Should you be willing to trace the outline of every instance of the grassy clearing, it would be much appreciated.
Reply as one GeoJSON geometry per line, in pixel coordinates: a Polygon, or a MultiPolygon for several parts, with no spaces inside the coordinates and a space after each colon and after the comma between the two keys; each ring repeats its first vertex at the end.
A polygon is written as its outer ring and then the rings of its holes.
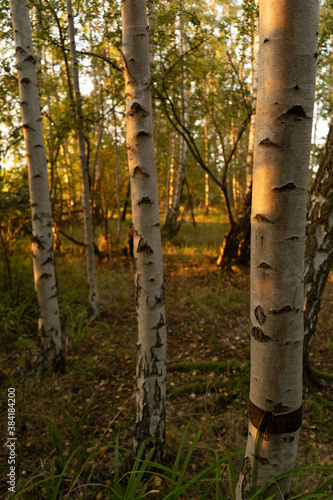
{"type": "MultiPolygon", "coordinates": [[[[33,290],[29,243],[21,244],[20,253],[10,256],[15,292],[8,290],[6,271],[1,260],[1,331],[2,345],[0,381],[3,394],[11,387],[15,387],[17,396],[17,477],[21,489],[37,486],[17,497],[22,499],[75,498],[93,499],[138,498],[144,494],[148,498],[232,499],[246,441],[249,368],[249,272],[245,268],[223,273],[215,267],[215,261],[225,226],[212,216],[208,222],[199,216],[196,229],[187,222],[173,242],[164,241],[165,280],[168,336],[168,364],[167,441],[164,469],[152,470],[141,461],[134,462],[130,452],[131,430],[134,419],[133,393],[135,372],[136,328],[132,264],[124,252],[113,243],[109,259],[98,263],[98,274],[102,311],[97,321],[91,323],[86,315],[88,301],[84,260],[81,249],[65,242],[57,261],[61,316],[69,347],[67,363],[62,372],[39,379],[32,377],[29,369],[37,353],[36,325],[37,306],[33,290]]],[[[298,466],[312,468],[294,479],[293,494],[301,498],[333,498],[329,485],[322,497],[310,497],[323,474],[323,483],[333,476],[332,437],[332,408],[324,402],[329,400],[332,383],[329,377],[315,393],[305,388],[304,411],[298,466]],[[327,467],[317,471],[314,466],[327,467]]],[[[314,342],[312,360],[314,368],[331,375],[332,358],[331,281],[325,294],[318,335],[314,342]]],[[[6,439],[6,399],[2,397],[0,418],[3,443],[6,439]]],[[[0,456],[0,468],[3,478],[8,473],[6,449],[0,456]]],[[[121,246],[125,247],[128,224],[122,228],[121,246]]],[[[9,498],[4,482],[1,498],[9,498]]]]}

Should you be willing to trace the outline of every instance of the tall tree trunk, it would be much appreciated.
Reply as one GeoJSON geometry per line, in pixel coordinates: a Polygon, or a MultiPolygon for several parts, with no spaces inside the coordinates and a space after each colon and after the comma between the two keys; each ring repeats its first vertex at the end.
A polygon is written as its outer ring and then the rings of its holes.
{"type": "Polygon", "coordinates": [[[328,276],[333,264],[333,212],[332,208],[333,204],[333,120],[330,127],[323,155],[322,155],[319,169],[317,173],[315,182],[311,190],[308,205],[306,236],[305,267],[305,273],[304,277],[305,289],[304,328],[304,365],[305,369],[309,369],[309,357],[311,341],[316,329],[318,315],[320,307],[322,296],[327,280],[328,276]]]}
{"type": "MultiPolygon", "coordinates": [[[[204,125],[205,147],[205,162],[208,169],[210,167],[209,162],[209,156],[208,135],[207,118],[205,114],[204,119],[204,125]]],[[[205,215],[208,216],[209,212],[209,176],[207,172],[205,172],[205,215]]]]}
{"type": "Polygon", "coordinates": [[[256,19],[254,29],[252,46],[251,47],[252,82],[251,88],[252,98],[252,104],[253,112],[251,116],[250,126],[249,130],[248,147],[246,162],[246,194],[252,189],[253,171],[253,158],[254,142],[256,107],[258,80],[259,54],[259,21],[260,20],[256,19]]]}
{"type": "MultiPolygon", "coordinates": [[[[188,150],[189,150],[187,142],[182,135],[180,139],[179,162],[172,202],[172,204],[165,227],[169,232],[171,236],[175,235],[179,229],[178,219],[180,211],[181,200],[186,174],[186,169],[188,158],[188,150]]],[[[183,15],[183,0],[179,0],[180,10],[180,50],[183,57],[182,63],[183,67],[182,71],[183,75],[182,100],[182,123],[185,129],[189,131],[189,92],[187,70],[184,61],[184,56],[186,52],[187,46],[185,35],[183,15]]]]}
{"type": "MultiPolygon", "coordinates": [[[[249,499],[251,494],[278,475],[293,469],[297,453],[299,430],[302,419],[302,374],[303,330],[305,223],[312,120],[315,88],[318,18],[318,0],[280,0],[260,0],[260,49],[258,95],[256,122],[253,189],[251,223],[251,368],[248,439],[243,469],[238,486],[237,499],[249,499]]],[[[267,490],[262,498],[275,494],[284,498],[288,495],[292,478],[285,478],[267,490]]]]}
{"type": "Polygon", "coordinates": [[[164,218],[164,226],[168,219],[170,211],[172,206],[172,202],[174,189],[174,179],[175,157],[175,133],[172,129],[170,136],[170,152],[168,170],[166,188],[166,192],[165,205],[166,203],[164,218]]]}
{"type": "Polygon", "coordinates": [[[258,79],[259,55],[259,20],[256,19],[253,36],[253,41],[251,49],[252,55],[252,93],[253,105],[252,103],[253,112],[251,116],[249,131],[248,146],[246,162],[246,190],[244,199],[238,213],[237,219],[226,235],[222,244],[218,260],[217,265],[221,267],[227,267],[236,262],[240,264],[248,265],[250,258],[250,239],[251,235],[250,228],[250,219],[252,195],[253,165],[253,158],[256,106],[258,79]]]}
{"type": "Polygon", "coordinates": [[[45,148],[40,111],[40,104],[34,53],[29,12],[28,0],[10,0],[10,6],[16,51],[20,100],[29,177],[29,183],[32,219],[32,249],[35,287],[40,311],[38,323],[38,329],[41,342],[43,358],[54,365],[58,362],[62,355],[64,347],[61,336],[55,267],[53,251],[53,228],[45,148]]]}
{"type": "Polygon", "coordinates": [[[121,217],[121,210],[120,187],[120,179],[119,162],[118,139],[117,120],[114,103],[113,106],[113,110],[114,132],[115,136],[114,140],[115,152],[115,162],[116,184],[116,191],[117,213],[117,231],[116,242],[118,243],[120,239],[122,218],[121,217]]]}
{"type": "MultiPolygon", "coordinates": [[[[138,338],[136,388],[136,423],[133,444],[134,452],[138,451],[142,442],[148,438],[155,438],[149,447],[158,445],[155,439],[159,439],[163,444],[165,437],[166,360],[166,332],[164,304],[163,270],[154,146],[148,40],[146,9],[145,0],[123,0],[121,4],[123,25],[122,53],[125,81],[127,127],[126,140],[131,186],[135,268],[136,304],[138,323],[138,338]]],[[[160,459],[163,451],[157,448],[156,459],[160,459]]]]}
{"type": "Polygon", "coordinates": [[[155,20],[155,0],[147,0],[146,5],[147,3],[147,14],[149,33],[149,61],[151,67],[154,63],[155,46],[154,42],[155,20]]]}
{"type": "Polygon", "coordinates": [[[127,210],[129,204],[131,193],[131,184],[129,179],[128,183],[125,200],[121,218],[123,223],[124,221],[125,223],[127,210]]]}
{"type": "Polygon", "coordinates": [[[83,206],[86,251],[87,269],[89,292],[90,311],[91,315],[96,315],[99,310],[99,302],[95,262],[94,245],[90,204],[88,166],[85,148],[84,128],[79,80],[78,65],[75,42],[75,38],[74,23],[71,0],[66,0],[70,46],[74,92],[74,99],[79,148],[83,206]]]}

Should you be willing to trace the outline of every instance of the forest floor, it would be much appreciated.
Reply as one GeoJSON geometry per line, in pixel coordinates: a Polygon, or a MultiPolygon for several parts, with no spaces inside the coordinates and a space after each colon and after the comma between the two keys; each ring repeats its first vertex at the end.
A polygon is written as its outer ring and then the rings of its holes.
{"type": "MultiPolygon", "coordinates": [[[[59,498],[64,498],[78,473],[78,463],[82,451],[84,467],[68,498],[105,498],[98,488],[84,487],[85,483],[111,484],[114,471],[115,442],[118,434],[120,445],[129,451],[131,444],[131,428],[135,419],[134,392],[136,349],[136,322],[133,280],[133,266],[128,256],[115,248],[112,258],[98,263],[98,274],[102,311],[97,320],[90,323],[86,316],[87,298],[84,258],[79,247],[74,248],[64,241],[62,250],[57,256],[60,308],[64,331],[68,338],[68,355],[66,367],[54,375],[32,376],[36,357],[35,320],[37,307],[34,298],[29,256],[18,253],[11,258],[15,299],[8,300],[3,269],[2,304],[0,324],[2,345],[0,381],[2,394],[0,424],[2,449],[0,454],[1,490],[0,498],[10,498],[7,491],[8,449],[5,445],[7,437],[7,389],[12,386],[16,392],[16,452],[17,458],[16,481],[21,480],[20,489],[50,476],[52,459],[56,459],[56,467],[69,461],[68,469],[62,480],[59,498]],[[90,443],[83,449],[74,448],[90,438],[90,443]],[[68,460],[73,450],[77,450],[74,458],[68,460]],[[71,428],[71,418],[79,434],[71,428]],[[80,424],[80,416],[87,411],[80,424]]],[[[193,476],[215,459],[215,453],[222,455],[243,451],[246,443],[249,372],[249,269],[236,267],[225,272],[216,268],[216,259],[225,228],[217,219],[200,217],[195,228],[186,222],[175,240],[163,242],[168,343],[167,355],[168,375],[167,425],[165,463],[172,467],[185,429],[189,425],[184,444],[184,454],[200,431],[201,433],[186,474],[193,476]]],[[[322,380],[322,386],[304,387],[304,410],[297,467],[333,466],[333,425],[332,382],[322,380]]],[[[333,276],[326,286],[316,335],[312,345],[311,365],[318,370],[331,374],[333,363],[333,276]]],[[[320,479],[320,472],[311,471],[294,479],[293,493],[302,499],[320,479]]],[[[221,500],[233,499],[233,472],[230,464],[222,470],[221,500]]],[[[50,498],[46,481],[18,498],[50,498]]],[[[202,494],[190,493],[182,499],[217,498],[214,488],[210,491],[206,483],[202,494]]],[[[163,481],[153,475],[148,488],[163,491],[163,481]]],[[[232,458],[236,479],[242,463],[242,452],[232,458]]],[[[155,493],[147,497],[163,498],[162,494],[155,493]]],[[[120,461],[126,463],[126,452],[120,461]]],[[[127,233],[124,226],[122,241],[127,233]]],[[[332,491],[325,498],[333,498],[332,491]]]]}

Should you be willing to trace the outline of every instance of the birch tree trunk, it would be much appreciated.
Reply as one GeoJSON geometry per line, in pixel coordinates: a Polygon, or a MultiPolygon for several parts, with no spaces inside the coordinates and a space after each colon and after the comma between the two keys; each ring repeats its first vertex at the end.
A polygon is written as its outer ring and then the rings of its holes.
{"type": "MultiPolygon", "coordinates": [[[[155,438],[149,446],[156,446],[159,439],[163,444],[165,437],[166,358],[166,331],[164,305],[163,266],[162,257],[153,131],[153,122],[146,8],[146,0],[122,0],[121,4],[123,25],[122,55],[125,81],[127,128],[126,141],[131,187],[132,211],[132,223],[134,242],[136,305],[138,324],[138,337],[136,387],[136,421],[133,444],[134,452],[138,452],[141,444],[146,438],[155,438]]],[[[163,450],[158,449],[155,459],[160,460],[163,450]]]]}
{"type": "Polygon", "coordinates": [[[254,142],[256,107],[257,94],[258,80],[259,56],[259,21],[260,20],[256,19],[253,36],[253,41],[251,49],[252,69],[252,81],[251,90],[253,102],[252,104],[253,112],[251,116],[248,144],[248,149],[246,163],[246,193],[252,190],[253,170],[253,158],[254,142]]]}
{"type": "MultiPolygon", "coordinates": [[[[205,154],[205,162],[208,168],[209,168],[209,156],[208,135],[207,118],[205,114],[204,119],[204,132],[205,154]]],[[[205,172],[205,215],[208,216],[209,212],[209,176],[207,172],[205,172]]]]}
{"type": "Polygon", "coordinates": [[[174,187],[174,178],[175,156],[175,135],[174,131],[171,131],[170,138],[170,149],[168,169],[166,187],[165,205],[165,209],[163,225],[165,225],[168,219],[170,210],[172,206],[173,193],[174,187]]]}
{"type": "Polygon", "coordinates": [[[250,219],[252,195],[253,167],[254,134],[255,130],[255,115],[258,81],[259,53],[259,21],[256,19],[253,37],[253,43],[251,48],[252,54],[252,101],[253,99],[252,107],[254,111],[251,117],[249,130],[248,147],[246,162],[246,190],[244,199],[240,207],[235,224],[226,235],[223,242],[217,264],[222,267],[226,267],[235,262],[248,265],[250,258],[250,219]]]}
{"type": "Polygon", "coordinates": [[[305,267],[305,273],[304,277],[305,289],[304,328],[304,368],[308,368],[311,341],[316,329],[317,322],[322,296],[327,280],[328,276],[333,264],[333,148],[333,120],[330,127],[324,151],[320,163],[315,182],[311,190],[308,205],[306,236],[305,267]]]}
{"type": "Polygon", "coordinates": [[[10,6],[16,51],[16,59],[20,100],[29,177],[29,184],[32,219],[32,250],[35,288],[39,306],[38,330],[42,348],[42,355],[44,359],[54,365],[60,360],[64,349],[62,341],[57,294],[57,288],[55,266],[53,251],[53,228],[45,148],[40,111],[40,104],[36,68],[36,59],[34,54],[30,20],[29,15],[29,5],[27,0],[10,0],[10,6]]]}
{"type": "MultiPolygon", "coordinates": [[[[184,137],[180,136],[179,163],[175,185],[171,208],[168,215],[168,219],[165,225],[171,236],[175,235],[179,230],[178,219],[180,211],[181,198],[186,175],[186,169],[188,157],[188,145],[184,137]]],[[[184,58],[183,60],[183,69],[182,106],[182,123],[185,129],[189,131],[189,92],[187,70],[184,63],[184,58]]],[[[180,10],[180,48],[183,59],[185,54],[187,46],[185,36],[183,17],[183,5],[182,0],[179,0],[180,10]]]]}
{"type": "MultiPolygon", "coordinates": [[[[280,0],[260,0],[260,52],[254,159],[252,210],[251,219],[251,370],[248,438],[243,470],[238,484],[237,499],[247,499],[255,491],[278,475],[293,469],[297,453],[299,430],[302,419],[302,369],[303,331],[305,223],[312,120],[315,88],[318,18],[318,0],[280,0]]],[[[285,478],[264,493],[263,499],[274,494],[279,498],[288,496],[291,479],[285,478]]]]}
{"type": "Polygon", "coordinates": [[[66,0],[68,23],[68,28],[70,43],[70,50],[72,66],[72,70],[74,93],[74,101],[77,127],[80,162],[80,166],[82,189],[83,207],[86,251],[87,269],[89,293],[90,311],[91,315],[96,315],[99,310],[99,302],[95,262],[94,245],[92,226],[92,220],[90,206],[89,184],[88,167],[85,149],[85,145],[83,121],[81,98],[79,83],[78,63],[77,58],[75,42],[75,38],[74,23],[71,0],[66,0]]]}

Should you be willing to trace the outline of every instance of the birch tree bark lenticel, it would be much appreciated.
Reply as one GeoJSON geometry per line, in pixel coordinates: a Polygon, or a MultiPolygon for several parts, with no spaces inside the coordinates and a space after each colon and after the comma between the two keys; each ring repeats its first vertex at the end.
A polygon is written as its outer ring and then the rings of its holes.
{"type": "MultiPolygon", "coordinates": [[[[125,83],[127,128],[126,141],[131,187],[133,236],[134,242],[136,305],[138,324],[138,338],[136,384],[136,422],[133,445],[134,452],[138,451],[142,442],[148,438],[155,438],[150,446],[156,446],[156,438],[164,443],[165,429],[166,359],[166,331],[164,305],[163,270],[155,158],[153,134],[153,121],[151,93],[146,6],[145,0],[122,0],[121,4],[123,28],[122,53],[125,83]]],[[[162,453],[159,449],[156,454],[156,460],[160,459],[162,453]]]]}
{"type": "MultiPolygon", "coordinates": [[[[238,486],[238,499],[247,499],[262,486],[279,475],[293,469],[297,453],[299,430],[302,419],[302,372],[305,224],[312,120],[315,88],[318,18],[318,0],[260,0],[259,5],[260,27],[259,77],[256,120],[251,228],[251,370],[248,438],[243,470],[238,486]]],[[[285,478],[264,493],[263,498],[276,494],[276,498],[285,498],[290,488],[291,478],[285,478]]]]}
{"type": "Polygon", "coordinates": [[[60,360],[63,350],[59,313],[55,267],[53,249],[53,227],[48,178],[47,163],[40,111],[39,91],[37,82],[36,61],[33,47],[28,0],[10,0],[10,6],[16,51],[16,58],[18,74],[18,81],[23,128],[29,176],[29,185],[32,219],[32,250],[35,288],[39,307],[38,329],[41,342],[43,359],[54,365],[60,360]]]}

